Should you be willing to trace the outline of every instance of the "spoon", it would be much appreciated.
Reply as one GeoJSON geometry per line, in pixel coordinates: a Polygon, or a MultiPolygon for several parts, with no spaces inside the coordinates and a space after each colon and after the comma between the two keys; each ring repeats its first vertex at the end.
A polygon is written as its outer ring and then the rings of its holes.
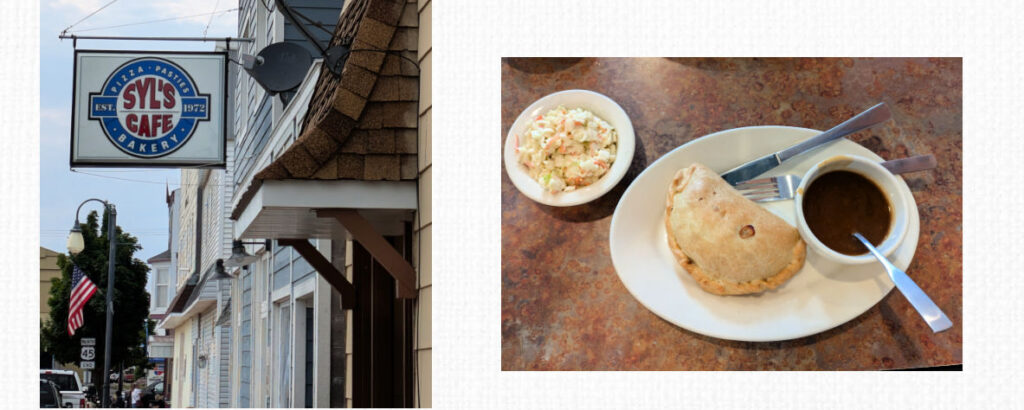
{"type": "Polygon", "coordinates": [[[901,270],[896,267],[887,259],[868,241],[859,233],[852,234],[882,263],[889,276],[896,286],[932,329],[936,333],[950,328],[952,323],[936,304],[920,289],[912,279],[901,270]]]}

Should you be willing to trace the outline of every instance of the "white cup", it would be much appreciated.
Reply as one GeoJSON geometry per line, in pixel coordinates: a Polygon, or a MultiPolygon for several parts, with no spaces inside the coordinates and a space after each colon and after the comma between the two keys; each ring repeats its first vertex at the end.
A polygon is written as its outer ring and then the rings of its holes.
{"type": "Polygon", "coordinates": [[[899,181],[896,176],[873,160],[853,155],[838,155],[819,162],[805,173],[797,190],[794,200],[796,211],[798,231],[810,248],[830,260],[844,264],[859,264],[877,261],[865,248],[865,255],[846,255],[833,250],[820,241],[812,232],[808,226],[803,211],[803,198],[808,186],[825,173],[842,170],[856,173],[867,178],[879,187],[890,205],[891,217],[889,230],[880,244],[876,247],[883,255],[888,256],[902,243],[909,226],[909,200],[899,187],[899,181]]]}

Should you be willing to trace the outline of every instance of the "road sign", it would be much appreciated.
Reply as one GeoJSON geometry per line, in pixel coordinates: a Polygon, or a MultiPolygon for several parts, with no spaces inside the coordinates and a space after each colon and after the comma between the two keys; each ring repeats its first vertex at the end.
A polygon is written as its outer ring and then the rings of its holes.
{"type": "Polygon", "coordinates": [[[81,359],[89,361],[94,359],[95,357],[95,348],[91,346],[83,346],[81,349],[81,359]]]}
{"type": "Polygon", "coordinates": [[[80,364],[81,369],[95,369],[95,362],[93,361],[81,361],[80,364]]]}
{"type": "Polygon", "coordinates": [[[82,338],[81,341],[81,346],[95,346],[96,339],[94,338],[82,338]]]}

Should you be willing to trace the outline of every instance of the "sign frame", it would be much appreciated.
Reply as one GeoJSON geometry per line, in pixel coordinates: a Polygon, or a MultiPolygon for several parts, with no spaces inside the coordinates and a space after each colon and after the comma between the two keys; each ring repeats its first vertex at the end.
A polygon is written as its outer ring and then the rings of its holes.
{"type": "Polygon", "coordinates": [[[104,168],[183,168],[206,169],[226,169],[227,161],[227,149],[229,106],[229,86],[230,74],[229,67],[230,59],[227,51],[174,51],[148,50],[115,50],[93,49],[75,49],[73,59],[70,134],[69,167],[74,168],[89,168],[93,167],[104,168]],[[76,115],[78,108],[77,94],[78,80],[78,63],[80,54],[124,54],[155,55],[191,55],[218,56],[222,58],[224,63],[222,100],[222,132],[224,137],[221,142],[221,157],[216,161],[208,163],[198,164],[191,162],[162,161],[153,163],[134,162],[130,163],[95,160],[81,161],[75,161],[76,115]]]}

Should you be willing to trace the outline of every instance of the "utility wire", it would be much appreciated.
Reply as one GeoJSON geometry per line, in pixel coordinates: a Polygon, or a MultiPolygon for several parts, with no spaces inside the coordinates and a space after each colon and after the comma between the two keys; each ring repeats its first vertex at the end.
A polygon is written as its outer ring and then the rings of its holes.
{"type": "Polygon", "coordinates": [[[280,11],[300,32],[303,36],[315,46],[320,53],[321,56],[326,56],[327,50],[322,46],[316,40],[306,29],[306,25],[298,21],[293,14],[293,9],[283,0],[275,0],[279,7],[280,11]]]}
{"type": "Polygon", "coordinates": [[[112,4],[118,0],[112,0],[106,4],[89,14],[74,23],[70,25],[62,31],[62,34],[66,34],[71,28],[85,20],[90,17],[96,14],[100,11],[104,9],[112,4]]]}
{"type": "Polygon", "coordinates": [[[216,13],[217,8],[219,5],[219,0],[216,0],[214,8],[214,12],[211,13],[207,24],[204,29],[202,34],[204,38],[205,37],[207,36],[207,33],[210,26],[214,17],[214,13],[216,13]]]}
{"type": "MultiPolygon", "coordinates": [[[[116,28],[139,25],[163,22],[188,18],[205,16],[210,15],[212,20],[212,16],[216,14],[222,14],[239,10],[238,8],[233,8],[207,13],[203,13],[192,15],[180,16],[168,18],[146,21],[99,27],[91,27],[74,31],[72,33],[78,33],[105,29],[116,28]]],[[[205,29],[204,31],[204,37],[205,35],[205,29]]]]}
{"type": "MultiPolygon", "coordinates": [[[[316,21],[298,11],[299,10],[291,9],[291,13],[292,12],[302,18],[316,27],[322,30],[333,37],[333,32],[325,28],[323,23],[319,21],[316,21]]],[[[265,0],[259,0],[264,9],[269,12],[273,12],[268,5],[265,0]]]]}
{"type": "Polygon", "coordinates": [[[111,179],[128,182],[162,185],[178,188],[183,187],[207,186],[230,187],[237,187],[232,183],[210,184],[212,183],[195,183],[169,182],[163,182],[137,179],[116,177],[72,170],[72,172],[80,174],[103,178],[111,179]]]}
{"type": "Polygon", "coordinates": [[[301,13],[297,10],[292,9],[291,11],[295,14],[313,25],[326,33],[333,38],[334,32],[325,28],[323,23],[319,21],[316,21],[309,17],[301,13]]]}
{"type": "MultiPolygon", "coordinates": [[[[46,235],[51,236],[62,235],[60,236],[67,235],[69,230],[66,228],[62,229],[57,229],[51,230],[41,231],[41,235],[46,235]]],[[[133,233],[151,235],[164,234],[168,233],[166,227],[161,230],[143,230],[133,229],[133,233]]]]}
{"type": "Polygon", "coordinates": [[[106,173],[136,173],[145,172],[147,173],[151,171],[149,170],[144,169],[141,169],[137,170],[93,170],[93,172],[106,173]]]}
{"type": "MultiPolygon", "coordinates": [[[[191,183],[175,182],[159,181],[143,180],[139,179],[125,178],[80,171],[75,169],[71,169],[71,172],[80,174],[93,176],[103,178],[132,182],[176,186],[193,186],[204,185],[199,183],[191,183]]],[[[219,186],[229,186],[229,184],[216,184],[219,186]]],[[[205,184],[205,185],[212,186],[211,184],[205,184]]]]}

